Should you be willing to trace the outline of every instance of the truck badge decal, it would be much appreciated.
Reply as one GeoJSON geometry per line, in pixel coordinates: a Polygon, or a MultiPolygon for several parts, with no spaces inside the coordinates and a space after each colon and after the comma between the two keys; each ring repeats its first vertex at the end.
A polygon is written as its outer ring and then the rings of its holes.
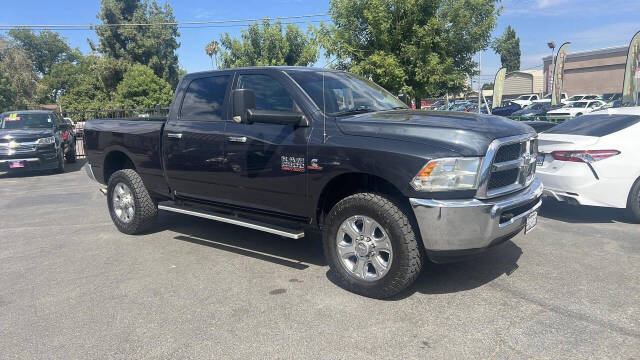
{"type": "Polygon", "coordinates": [[[321,170],[324,168],[318,165],[318,159],[315,159],[315,158],[311,160],[309,166],[308,164],[307,169],[312,170],[321,170]]]}
{"type": "Polygon", "coordinates": [[[285,156],[281,156],[281,170],[286,171],[301,172],[305,172],[305,161],[304,157],[285,156]]]}

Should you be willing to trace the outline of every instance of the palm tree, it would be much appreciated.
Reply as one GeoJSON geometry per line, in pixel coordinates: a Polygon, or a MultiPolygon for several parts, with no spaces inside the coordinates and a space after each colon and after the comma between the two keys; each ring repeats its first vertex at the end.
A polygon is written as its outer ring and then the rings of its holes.
{"type": "Polygon", "coordinates": [[[219,43],[215,40],[206,45],[205,49],[205,53],[211,58],[212,64],[212,68],[214,68],[214,58],[215,60],[215,69],[219,68],[218,67],[217,59],[217,55],[220,49],[219,43]]]}

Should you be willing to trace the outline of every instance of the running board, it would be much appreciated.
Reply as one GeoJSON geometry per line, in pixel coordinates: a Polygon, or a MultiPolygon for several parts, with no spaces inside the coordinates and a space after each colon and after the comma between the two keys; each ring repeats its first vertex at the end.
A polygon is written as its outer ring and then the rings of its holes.
{"type": "Polygon", "coordinates": [[[190,207],[178,205],[170,201],[158,204],[158,209],[168,211],[214,220],[257,230],[289,238],[296,239],[304,238],[305,234],[303,230],[290,229],[253,220],[243,219],[229,215],[200,209],[196,210],[190,207]]]}

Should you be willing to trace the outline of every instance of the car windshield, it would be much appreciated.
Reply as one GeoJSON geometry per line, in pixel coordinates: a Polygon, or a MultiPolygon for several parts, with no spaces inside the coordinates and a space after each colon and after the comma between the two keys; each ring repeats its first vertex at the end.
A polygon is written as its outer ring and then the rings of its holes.
{"type": "Polygon", "coordinates": [[[320,109],[325,111],[327,116],[342,116],[357,113],[396,109],[406,109],[407,107],[404,103],[381,87],[372,82],[351,73],[339,72],[289,71],[288,73],[311,98],[320,109]]]}
{"type": "Polygon", "coordinates": [[[583,99],[583,96],[573,96],[569,98],[568,101],[578,101],[583,99]]]}
{"type": "Polygon", "coordinates": [[[516,99],[518,100],[530,100],[531,96],[529,95],[521,95],[521,96],[516,99]]]}
{"type": "Polygon", "coordinates": [[[589,102],[585,102],[579,101],[580,102],[575,102],[569,105],[570,108],[583,108],[587,107],[588,103],[589,102]]]}
{"type": "Polygon", "coordinates": [[[54,123],[53,116],[47,113],[4,113],[0,115],[0,129],[45,129],[52,128],[54,123]]]}
{"type": "Polygon", "coordinates": [[[533,103],[525,108],[525,109],[532,110],[541,110],[545,108],[545,104],[543,103],[533,103]]]}

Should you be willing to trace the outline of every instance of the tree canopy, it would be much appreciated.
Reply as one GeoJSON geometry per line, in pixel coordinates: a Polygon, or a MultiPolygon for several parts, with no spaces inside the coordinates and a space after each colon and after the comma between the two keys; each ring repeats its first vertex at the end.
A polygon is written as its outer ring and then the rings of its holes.
{"type": "Polygon", "coordinates": [[[78,59],[82,55],[78,49],[72,49],[60,34],[47,30],[43,30],[38,33],[34,33],[32,29],[13,29],[8,32],[9,36],[25,51],[32,62],[35,70],[39,75],[43,76],[49,74],[54,65],[63,61],[72,62],[78,59]]]}
{"type": "Polygon", "coordinates": [[[102,21],[102,25],[96,25],[96,32],[99,38],[99,45],[91,44],[92,48],[104,56],[133,63],[143,64],[151,68],[157,76],[168,82],[175,88],[179,79],[179,69],[178,58],[175,52],[179,46],[177,39],[179,35],[177,25],[165,25],[175,22],[173,11],[168,3],[161,7],[156,0],[102,0],[100,12],[97,17],[102,21]],[[132,24],[129,26],[110,26],[115,24],[132,24]],[[133,24],[159,24],[148,26],[139,26],[133,24]]]}
{"type": "Polygon", "coordinates": [[[474,74],[476,65],[472,56],[489,45],[491,31],[494,29],[499,11],[498,0],[332,0],[330,6],[333,25],[322,25],[320,31],[323,46],[326,50],[326,55],[335,62],[335,67],[349,70],[368,77],[393,92],[404,92],[417,97],[436,96],[459,92],[465,87],[467,76],[474,74]]]}
{"type": "Polygon", "coordinates": [[[12,99],[14,103],[7,105],[7,107],[22,108],[33,107],[36,103],[35,95],[38,84],[38,78],[34,71],[34,67],[26,51],[18,45],[4,39],[4,47],[0,52],[0,73],[5,80],[5,90],[10,89],[15,92],[13,96],[7,97],[4,99],[12,99]]]}
{"type": "Polygon", "coordinates": [[[285,28],[280,21],[274,22],[265,19],[262,23],[255,23],[249,26],[246,30],[242,30],[240,39],[232,37],[227,33],[221,36],[220,45],[224,48],[220,55],[222,68],[249,66],[268,66],[285,65],[308,66],[316,62],[319,52],[315,34],[311,29],[304,33],[299,26],[292,24],[287,24],[285,28]]]}
{"type": "Polygon", "coordinates": [[[140,64],[136,64],[125,73],[122,81],[118,84],[116,94],[116,101],[125,108],[134,109],[143,109],[152,108],[157,105],[169,105],[173,97],[173,92],[169,83],[155,75],[153,71],[148,67],[140,64]]]}
{"type": "Polygon", "coordinates": [[[516,35],[515,31],[509,24],[500,38],[495,39],[492,45],[494,51],[500,55],[502,66],[506,68],[508,72],[520,70],[520,59],[521,57],[520,40],[516,35]]]}

